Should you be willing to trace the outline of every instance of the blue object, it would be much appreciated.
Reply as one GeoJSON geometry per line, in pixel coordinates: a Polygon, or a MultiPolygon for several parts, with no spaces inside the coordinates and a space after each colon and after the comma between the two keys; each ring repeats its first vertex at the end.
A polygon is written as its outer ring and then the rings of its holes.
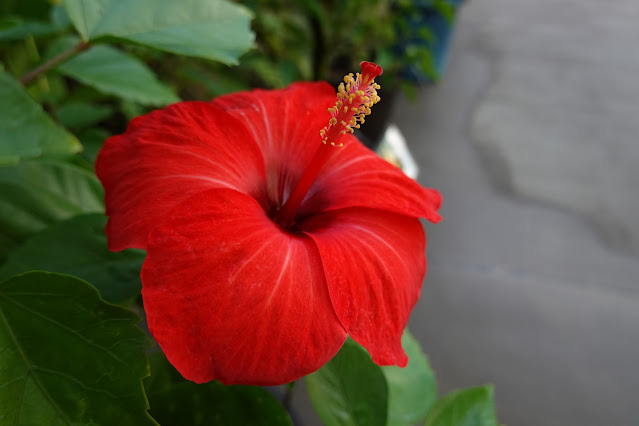
{"type": "MultiPolygon", "coordinates": [[[[409,45],[417,45],[428,48],[432,55],[432,60],[434,68],[435,76],[428,75],[416,65],[408,66],[403,72],[404,76],[415,83],[422,83],[433,82],[439,79],[444,74],[448,60],[451,40],[455,22],[447,20],[433,5],[433,0],[425,0],[416,2],[416,7],[420,12],[418,17],[407,17],[408,24],[415,36],[405,41],[399,48],[402,49],[409,45]],[[428,29],[432,35],[432,40],[425,40],[417,35],[418,31],[424,28],[428,29]]],[[[456,10],[465,0],[444,0],[456,10]]]]}

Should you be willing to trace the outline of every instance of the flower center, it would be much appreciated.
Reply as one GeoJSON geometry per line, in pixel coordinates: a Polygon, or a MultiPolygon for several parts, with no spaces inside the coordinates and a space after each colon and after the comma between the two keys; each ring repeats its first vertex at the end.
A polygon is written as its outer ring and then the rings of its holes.
{"type": "Polygon", "coordinates": [[[340,140],[345,133],[353,133],[354,128],[360,128],[360,124],[364,123],[364,116],[371,114],[371,107],[381,99],[376,93],[380,87],[373,79],[382,74],[382,68],[374,63],[365,61],[360,64],[362,71],[355,76],[351,73],[344,77],[344,82],[339,85],[336,104],[329,109],[331,116],[328,125],[320,131],[322,141],[310,163],[305,170],[291,194],[275,217],[275,221],[283,227],[288,228],[293,224],[296,213],[315,179],[323,166],[333,153],[332,147],[342,147],[340,140]]]}

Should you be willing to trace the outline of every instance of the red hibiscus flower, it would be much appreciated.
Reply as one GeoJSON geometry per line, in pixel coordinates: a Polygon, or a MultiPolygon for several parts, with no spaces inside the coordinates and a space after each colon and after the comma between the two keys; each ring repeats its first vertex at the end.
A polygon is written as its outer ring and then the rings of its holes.
{"type": "Polygon", "coordinates": [[[422,187],[363,146],[350,132],[379,99],[373,79],[381,73],[381,67],[364,61],[361,75],[346,77],[335,104],[335,93],[327,83],[296,83],[283,90],[257,90],[223,96],[211,102],[181,102],[132,120],[126,132],[107,140],[97,160],[96,171],[105,188],[108,223],[106,231],[111,251],[138,247],[148,251],[142,270],[143,298],[150,330],[172,364],[188,379],[199,383],[217,379],[226,384],[274,385],[292,381],[318,369],[335,355],[349,335],[367,349],[377,364],[405,366],[408,360],[399,342],[410,313],[419,296],[425,269],[425,237],[419,218],[437,222],[441,196],[434,190],[422,187]]]}

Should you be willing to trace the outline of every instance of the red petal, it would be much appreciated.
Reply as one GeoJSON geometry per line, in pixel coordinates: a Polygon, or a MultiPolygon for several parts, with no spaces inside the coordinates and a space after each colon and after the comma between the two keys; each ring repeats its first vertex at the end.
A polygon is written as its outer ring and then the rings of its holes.
{"type": "Polygon", "coordinates": [[[303,234],[291,234],[283,231],[268,218],[258,203],[250,197],[232,190],[218,189],[203,192],[191,198],[176,208],[150,233],[147,257],[142,272],[144,303],[150,330],[171,362],[187,379],[197,382],[205,382],[215,379],[228,384],[275,385],[293,381],[319,368],[335,355],[345,340],[347,334],[336,316],[329,297],[318,251],[312,240],[303,234]]]}
{"type": "Polygon", "coordinates": [[[384,210],[412,217],[422,217],[436,223],[442,219],[437,211],[441,205],[442,197],[436,190],[423,187],[408,177],[399,169],[379,157],[349,135],[345,135],[344,140],[345,146],[334,154],[325,165],[314,183],[300,209],[299,216],[309,215],[319,211],[334,210],[349,207],[366,207],[384,210]]]}
{"type": "Polygon", "coordinates": [[[325,83],[295,83],[282,90],[256,90],[223,96],[215,99],[212,104],[218,105],[245,122],[264,153],[267,173],[269,199],[277,206],[281,206],[290,193],[321,143],[320,131],[328,122],[331,116],[328,110],[336,101],[335,89],[325,83]]]}
{"type": "Polygon", "coordinates": [[[230,188],[252,195],[263,202],[265,176],[263,159],[258,147],[242,123],[219,108],[203,102],[182,102],[134,119],[124,134],[112,137],[105,142],[96,162],[96,172],[105,189],[107,213],[110,217],[107,228],[110,250],[120,250],[130,247],[145,248],[149,232],[166,212],[190,196],[206,189],[223,187],[230,188]]]}
{"type": "Polygon", "coordinates": [[[406,366],[407,358],[401,346],[401,336],[409,318],[409,314],[419,297],[426,266],[425,255],[425,236],[419,220],[386,212],[368,209],[354,208],[320,213],[299,225],[316,243],[320,253],[332,302],[338,316],[350,336],[368,350],[377,364],[406,366]]]}

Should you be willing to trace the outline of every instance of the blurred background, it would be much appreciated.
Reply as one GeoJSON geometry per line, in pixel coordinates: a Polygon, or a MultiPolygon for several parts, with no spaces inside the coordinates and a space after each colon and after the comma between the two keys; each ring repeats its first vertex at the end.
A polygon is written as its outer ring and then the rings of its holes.
{"type": "Polygon", "coordinates": [[[414,103],[402,96],[392,114],[420,168],[419,182],[439,189],[444,197],[441,224],[426,224],[429,267],[422,294],[408,326],[429,356],[442,393],[462,387],[486,383],[494,383],[498,417],[503,424],[525,426],[550,425],[639,425],[639,369],[639,210],[639,4],[630,0],[616,0],[604,3],[594,0],[542,0],[531,2],[507,0],[469,0],[458,9],[446,68],[437,84],[418,88],[414,103]]]}
{"type": "Polygon", "coordinates": [[[485,382],[495,383],[498,419],[507,425],[638,425],[639,349],[639,189],[639,6],[635,1],[556,0],[523,1],[503,0],[470,0],[459,11],[447,70],[440,84],[420,90],[416,104],[400,101],[394,117],[420,167],[420,183],[438,188],[444,194],[443,223],[427,226],[429,269],[419,304],[409,326],[428,353],[442,391],[485,382]]]}

